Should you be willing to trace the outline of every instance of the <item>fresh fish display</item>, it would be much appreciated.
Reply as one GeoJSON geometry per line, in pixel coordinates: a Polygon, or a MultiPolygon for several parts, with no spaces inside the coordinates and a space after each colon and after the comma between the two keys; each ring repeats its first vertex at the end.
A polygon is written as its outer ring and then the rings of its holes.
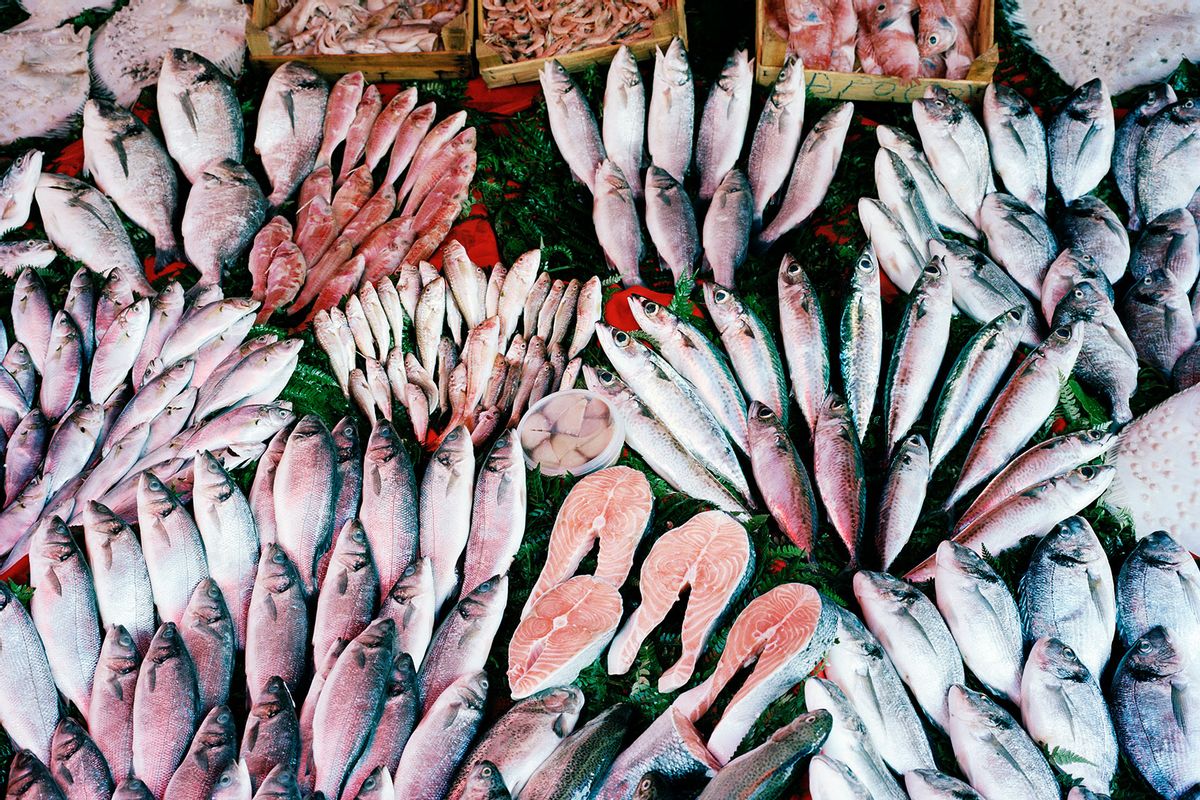
{"type": "Polygon", "coordinates": [[[1200,187],[1200,174],[1194,164],[1198,129],[1200,129],[1200,110],[1193,99],[1187,99],[1165,108],[1151,121],[1138,145],[1136,168],[1137,214],[1145,220],[1153,220],[1167,210],[1186,206],[1200,187]]]}
{"type": "Polygon", "coordinates": [[[805,703],[809,709],[823,711],[831,716],[831,732],[821,748],[821,753],[846,765],[873,797],[890,798],[904,798],[903,793],[876,750],[863,724],[846,697],[836,685],[823,679],[814,677],[804,683],[805,703]]]}
{"type": "MultiPolygon", "coordinates": [[[[573,147],[580,145],[606,153],[630,180],[635,198],[642,195],[641,180],[645,146],[646,101],[644,83],[636,60],[627,45],[620,45],[608,69],[603,105],[602,134],[602,147],[597,149],[595,139],[585,142],[570,142],[571,131],[565,129],[562,135],[554,131],[555,140],[573,147]]],[[[582,126],[586,134],[593,132],[587,122],[592,118],[590,110],[576,106],[582,101],[576,86],[572,98],[564,91],[562,103],[551,116],[552,133],[554,124],[569,127],[573,124],[582,126]],[[576,121],[568,120],[573,115],[576,121]]],[[[594,156],[583,156],[584,163],[591,163],[594,156]]],[[[747,64],[745,81],[752,78],[747,64]]],[[[571,150],[571,157],[578,158],[583,155],[571,150]]],[[[560,75],[559,80],[564,89],[568,86],[560,75]]],[[[748,96],[745,101],[748,114],[748,96]]]]}
{"type": "Polygon", "coordinates": [[[1051,800],[1061,795],[1052,771],[1038,747],[1010,714],[985,695],[956,684],[950,688],[949,701],[950,726],[949,731],[956,759],[972,787],[985,797],[1021,796],[1035,800],[1051,800]]]}
{"type": "MultiPolygon", "coordinates": [[[[552,133],[576,180],[582,182],[594,193],[596,171],[605,159],[607,146],[601,135],[592,112],[575,81],[557,61],[549,60],[539,75],[547,100],[547,109],[552,133]]],[[[618,108],[631,114],[630,120],[639,132],[643,125],[644,111],[637,113],[642,104],[641,80],[639,75],[636,86],[619,95],[614,94],[614,112],[619,113],[618,108]],[[617,97],[626,102],[622,106],[617,97]]],[[[633,179],[640,188],[641,168],[641,147],[639,142],[636,162],[626,158],[614,162],[624,176],[624,167],[633,167],[633,179]]],[[[613,156],[625,156],[619,144],[614,150],[613,156]]],[[[611,71],[618,75],[619,66],[611,71]]]]}
{"type": "Polygon", "coordinates": [[[653,35],[654,22],[665,6],[653,3],[638,3],[620,11],[603,4],[581,8],[579,17],[572,20],[566,34],[560,31],[560,22],[553,16],[559,7],[546,0],[540,0],[516,5],[489,0],[482,8],[483,16],[480,22],[484,40],[499,52],[506,63],[566,54],[582,49],[603,45],[638,42],[653,35]]]}

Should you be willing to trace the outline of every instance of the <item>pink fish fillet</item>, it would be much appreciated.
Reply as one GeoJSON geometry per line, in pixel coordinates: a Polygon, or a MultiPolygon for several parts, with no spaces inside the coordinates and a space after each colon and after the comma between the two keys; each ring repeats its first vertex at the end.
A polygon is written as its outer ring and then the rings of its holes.
{"type": "Polygon", "coordinates": [[[323,282],[321,290],[307,316],[306,321],[310,320],[317,313],[338,306],[353,291],[357,288],[361,280],[365,266],[365,260],[360,256],[356,256],[343,263],[328,281],[323,282]]]}
{"type": "Polygon", "coordinates": [[[346,138],[353,122],[365,87],[365,79],[361,71],[344,75],[331,89],[326,109],[322,141],[316,159],[316,166],[330,165],[334,151],[346,138]]]}
{"type": "Polygon", "coordinates": [[[278,309],[292,302],[304,284],[307,272],[307,265],[299,246],[290,241],[285,241],[276,249],[266,272],[266,288],[262,306],[255,321],[260,324],[264,322],[278,309]]]}
{"type": "Polygon", "coordinates": [[[408,166],[413,156],[429,130],[436,113],[436,104],[431,102],[415,108],[404,121],[396,135],[391,150],[385,181],[394,184],[408,166]]]}
{"type": "Polygon", "coordinates": [[[549,687],[569,684],[577,678],[581,670],[597,658],[611,639],[621,619],[623,608],[620,593],[612,584],[595,576],[575,576],[542,594],[516,629],[509,644],[508,678],[514,700],[523,698],[549,687]]]}
{"type": "Polygon", "coordinates": [[[390,184],[384,183],[380,188],[361,208],[342,230],[341,236],[349,241],[356,247],[364,242],[368,236],[386,222],[395,210],[395,192],[390,184]]]}
{"type": "MultiPolygon", "coordinates": [[[[527,616],[536,601],[553,587],[575,574],[580,564],[599,539],[599,556],[594,576],[618,588],[623,585],[632,567],[635,552],[647,529],[652,511],[653,498],[648,481],[641,472],[624,466],[615,466],[594,473],[582,479],[570,492],[559,510],[550,537],[546,562],[530,594],[522,616],[527,616]]],[[[584,423],[582,405],[577,420],[559,420],[558,430],[573,430],[584,423]]]]}
{"type": "Polygon", "coordinates": [[[301,249],[307,263],[314,264],[321,258],[336,239],[338,230],[335,223],[332,207],[323,197],[317,196],[299,212],[297,225],[294,239],[301,249]]]}
{"type": "Polygon", "coordinates": [[[337,180],[339,185],[345,181],[351,170],[357,167],[362,161],[370,132],[383,107],[382,98],[377,87],[372,83],[366,87],[358,104],[354,118],[346,135],[345,146],[337,180]]]}
{"type": "Polygon", "coordinates": [[[369,170],[374,170],[391,148],[402,125],[415,107],[418,95],[416,87],[410,87],[394,96],[377,117],[371,127],[365,146],[365,163],[369,170]]]}
{"type": "Polygon", "coordinates": [[[854,8],[854,0],[825,0],[830,9],[833,23],[833,45],[830,58],[830,70],[849,73],[854,71],[855,51],[858,29],[858,18],[854,8]]]}
{"type": "Polygon", "coordinates": [[[339,234],[346,225],[359,211],[373,194],[374,188],[371,172],[364,167],[353,170],[346,180],[338,189],[332,201],[334,223],[339,234]]]}
{"type": "Polygon", "coordinates": [[[403,216],[413,214],[428,193],[447,170],[453,168],[469,154],[473,154],[476,148],[477,136],[476,129],[472,127],[462,131],[444,145],[420,166],[420,174],[410,173],[410,177],[414,179],[402,211],[403,216]]]}
{"type": "Polygon", "coordinates": [[[716,668],[708,679],[679,697],[675,705],[694,722],[706,713],[721,692],[742,669],[752,665],[752,671],[724,710],[708,741],[708,749],[720,763],[725,764],[732,758],[746,733],[768,705],[810,674],[832,645],[836,629],[835,612],[827,606],[815,588],[806,584],[790,583],[776,587],[751,601],[732,624],[716,668]]]}
{"type": "Polygon", "coordinates": [[[286,241],[290,242],[292,238],[292,228],[287,219],[281,216],[276,216],[260,229],[253,241],[249,254],[248,267],[252,280],[251,297],[260,302],[265,298],[267,290],[267,274],[270,263],[277,247],[286,241]]]}
{"type": "Polygon", "coordinates": [[[466,111],[459,111],[431,127],[414,152],[405,179],[397,196],[401,199],[406,197],[420,177],[426,164],[446,143],[450,141],[461,131],[466,119],[466,111]]]}
{"type": "Polygon", "coordinates": [[[919,57],[912,19],[915,4],[910,0],[856,0],[859,23],[859,33],[857,43],[857,53],[864,72],[910,78],[917,77],[919,57]]]}
{"type": "Polygon", "coordinates": [[[717,623],[748,582],[752,569],[753,558],[749,540],[744,528],[731,517],[721,511],[707,511],[699,514],[657,540],[643,564],[640,574],[641,603],[618,633],[609,651],[607,666],[610,674],[624,674],[631,667],[643,642],[665,618],[685,588],[691,588],[681,630],[682,656],[659,678],[658,691],[669,692],[683,686],[690,678],[696,663],[717,623]]]}

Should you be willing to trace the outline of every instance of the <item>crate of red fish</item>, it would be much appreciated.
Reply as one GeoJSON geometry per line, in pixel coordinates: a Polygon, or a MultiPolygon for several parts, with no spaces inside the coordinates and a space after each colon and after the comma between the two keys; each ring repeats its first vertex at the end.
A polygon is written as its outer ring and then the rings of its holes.
{"type": "Polygon", "coordinates": [[[771,85],[791,53],[803,62],[809,95],[847,100],[909,102],[922,96],[928,84],[941,86],[965,101],[979,100],[998,65],[998,50],[994,38],[994,0],[757,0],[756,49],[756,78],[760,84],[771,85]]]}
{"type": "Polygon", "coordinates": [[[493,87],[535,82],[544,64],[553,58],[569,71],[579,71],[592,64],[608,64],[621,45],[627,45],[638,60],[650,57],[660,46],[664,51],[676,35],[687,43],[684,0],[532,0],[477,0],[479,37],[476,43],[476,56],[480,74],[487,85],[493,87]]]}
{"type": "Polygon", "coordinates": [[[361,71],[369,82],[415,79],[426,80],[470,77],[474,66],[471,49],[475,34],[474,0],[400,0],[386,3],[375,0],[254,0],[246,38],[251,60],[272,69],[287,61],[302,61],[329,77],[361,71]]]}

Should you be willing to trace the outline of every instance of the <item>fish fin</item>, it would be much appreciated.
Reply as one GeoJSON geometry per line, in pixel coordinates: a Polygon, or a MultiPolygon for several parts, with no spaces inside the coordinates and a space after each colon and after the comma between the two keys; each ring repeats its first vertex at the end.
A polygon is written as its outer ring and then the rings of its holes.
{"type": "Polygon", "coordinates": [[[291,92],[289,91],[283,94],[283,101],[288,114],[290,125],[294,133],[296,127],[294,99],[291,92]]]}
{"type": "Polygon", "coordinates": [[[188,120],[193,132],[198,132],[196,113],[195,108],[190,96],[190,91],[186,90],[179,95],[179,100],[180,106],[188,120]]]}
{"type": "Polygon", "coordinates": [[[117,155],[123,171],[126,177],[129,177],[128,157],[121,139],[117,137],[113,137],[110,142],[117,155]]]}

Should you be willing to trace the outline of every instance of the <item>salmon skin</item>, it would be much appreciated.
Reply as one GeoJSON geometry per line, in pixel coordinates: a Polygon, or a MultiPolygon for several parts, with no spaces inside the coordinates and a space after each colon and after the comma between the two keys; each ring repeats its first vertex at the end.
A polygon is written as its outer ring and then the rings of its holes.
{"type": "Polygon", "coordinates": [[[681,632],[682,652],[680,659],[660,676],[658,687],[661,692],[673,691],[687,683],[711,634],[728,608],[746,587],[753,570],[754,554],[752,545],[743,527],[724,512],[707,510],[657,540],[643,564],[640,575],[641,602],[614,640],[608,656],[609,674],[622,674],[629,670],[642,644],[667,615],[686,587],[690,592],[681,632]]]}
{"type": "Polygon", "coordinates": [[[813,587],[805,584],[792,583],[779,586],[754,599],[733,622],[715,671],[702,683],[679,697],[674,705],[694,723],[712,706],[718,695],[744,666],[753,663],[753,671],[725,708],[708,741],[709,752],[722,766],[732,758],[749,729],[768,705],[811,672],[832,645],[836,628],[835,612],[813,587]]]}
{"type": "Polygon", "coordinates": [[[541,596],[573,575],[595,542],[599,539],[599,557],[594,576],[618,589],[623,585],[632,567],[635,552],[650,523],[653,499],[649,483],[642,473],[629,467],[618,466],[602,470],[587,476],[572,489],[558,512],[551,534],[545,566],[531,592],[522,614],[524,619],[541,596]]]}

